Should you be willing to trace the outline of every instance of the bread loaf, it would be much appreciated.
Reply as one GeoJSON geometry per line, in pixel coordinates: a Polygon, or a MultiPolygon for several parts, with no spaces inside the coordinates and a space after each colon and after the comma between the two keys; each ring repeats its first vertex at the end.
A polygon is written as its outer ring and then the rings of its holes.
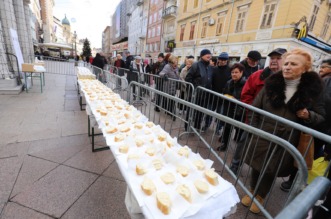
{"type": "Polygon", "coordinates": [[[181,147],[180,149],[179,147],[178,153],[180,156],[184,156],[188,158],[190,150],[189,152],[189,149],[186,147],[181,147]]]}
{"type": "Polygon", "coordinates": [[[162,169],[163,165],[163,163],[160,159],[156,159],[152,161],[152,163],[155,169],[158,170],[162,169]]]}
{"type": "Polygon", "coordinates": [[[141,188],[146,195],[150,196],[155,190],[155,186],[152,180],[147,178],[145,178],[141,184],[141,188]]]}
{"type": "Polygon", "coordinates": [[[160,209],[163,214],[168,215],[170,213],[171,207],[171,202],[170,197],[167,193],[163,192],[160,192],[156,194],[157,203],[157,207],[160,209]]]}
{"type": "Polygon", "coordinates": [[[125,136],[123,134],[119,134],[115,136],[114,139],[115,142],[119,142],[124,140],[125,136]]]}
{"type": "Polygon", "coordinates": [[[136,139],[135,142],[137,147],[141,147],[144,143],[144,141],[140,139],[136,139]]]}
{"type": "Polygon", "coordinates": [[[162,133],[158,135],[158,140],[161,141],[165,141],[166,139],[166,134],[162,133]]]}
{"type": "Polygon", "coordinates": [[[143,128],[143,124],[139,123],[137,123],[133,126],[137,129],[142,129],[143,128]]]}
{"type": "Polygon", "coordinates": [[[185,199],[189,202],[193,201],[192,200],[191,196],[191,192],[188,186],[184,184],[180,184],[182,185],[179,185],[176,189],[177,192],[185,199]]]}
{"type": "Polygon", "coordinates": [[[154,156],[156,151],[154,147],[148,147],[145,152],[147,154],[150,156],[154,156]]]}
{"type": "Polygon", "coordinates": [[[146,123],[146,126],[150,128],[154,126],[154,123],[149,121],[149,122],[146,123]]]}
{"type": "Polygon", "coordinates": [[[124,126],[125,127],[121,127],[120,131],[123,132],[129,132],[130,131],[130,127],[124,126]]]}
{"type": "Polygon", "coordinates": [[[108,134],[112,134],[118,131],[116,127],[113,126],[108,128],[107,127],[106,131],[108,134]]]}
{"type": "Polygon", "coordinates": [[[207,180],[210,184],[215,186],[219,184],[218,179],[218,174],[214,171],[213,167],[212,169],[209,169],[204,172],[205,176],[207,180]]]}
{"type": "Polygon", "coordinates": [[[199,193],[205,193],[209,191],[209,188],[208,183],[205,182],[201,180],[196,180],[194,183],[195,186],[199,193]]]}

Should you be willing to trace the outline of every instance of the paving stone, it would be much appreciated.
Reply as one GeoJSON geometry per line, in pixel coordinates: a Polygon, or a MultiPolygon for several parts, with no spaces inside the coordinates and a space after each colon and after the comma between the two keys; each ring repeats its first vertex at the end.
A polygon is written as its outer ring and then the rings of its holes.
{"type": "Polygon", "coordinates": [[[97,176],[93,174],[82,171],[68,167],[64,166],[59,166],[48,174],[35,183],[28,189],[14,197],[12,201],[13,201],[25,206],[55,217],[60,217],[79,197],[89,186],[93,183],[97,176]]]}
{"type": "Polygon", "coordinates": [[[48,124],[26,124],[21,126],[20,129],[22,133],[21,134],[18,138],[19,142],[36,140],[53,138],[60,137],[61,135],[61,129],[60,124],[54,123],[50,123],[48,124]]]}
{"type": "Polygon", "coordinates": [[[39,151],[40,152],[31,153],[32,156],[41,158],[58,163],[62,163],[76,154],[80,151],[87,147],[86,145],[72,145],[74,146],[69,145],[69,146],[56,147],[51,149],[39,151]]]}
{"type": "Polygon", "coordinates": [[[114,160],[103,174],[105,176],[109,177],[123,181],[125,181],[119,169],[117,162],[114,160]]]}
{"type": "Polygon", "coordinates": [[[12,192],[11,197],[13,197],[24,190],[25,189],[30,186],[40,178],[45,175],[57,166],[58,166],[58,164],[37,158],[29,156],[26,156],[23,163],[22,167],[18,175],[14,188],[12,192]]]}
{"type": "Polygon", "coordinates": [[[88,148],[83,150],[70,159],[63,164],[73,167],[83,170],[84,170],[100,174],[107,168],[114,159],[114,158],[110,150],[105,151],[95,152],[93,153],[90,148],[88,148]]]}
{"type": "Polygon", "coordinates": [[[37,212],[33,210],[22,206],[12,202],[9,202],[4,209],[1,219],[52,219],[52,217],[50,217],[41,213],[37,212]]]}
{"type": "Polygon", "coordinates": [[[3,158],[15,156],[22,156],[27,154],[29,149],[30,143],[28,142],[21,142],[19,143],[11,143],[0,147],[0,159],[3,158]]]}
{"type": "Polygon", "coordinates": [[[0,213],[5,204],[8,200],[13,187],[18,173],[20,169],[22,163],[22,159],[20,159],[17,157],[11,157],[13,158],[1,159],[0,160],[0,213]]]}
{"type": "Polygon", "coordinates": [[[78,214],[80,219],[84,218],[88,219],[93,218],[122,218],[120,219],[131,218],[127,212],[124,202],[126,187],[126,183],[117,180],[104,177],[100,177],[86,192],[83,196],[79,198],[71,208],[66,212],[62,218],[63,219],[77,218],[78,214]]]}

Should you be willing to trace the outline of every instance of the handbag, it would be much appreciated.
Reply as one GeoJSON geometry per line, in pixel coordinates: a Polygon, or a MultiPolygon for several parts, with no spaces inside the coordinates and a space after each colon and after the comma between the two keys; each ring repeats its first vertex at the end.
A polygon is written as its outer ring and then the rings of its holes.
{"type": "MultiPolygon", "coordinates": [[[[314,141],[313,137],[309,134],[301,132],[298,145],[297,148],[297,150],[301,153],[305,160],[307,165],[307,169],[310,170],[311,170],[313,166],[314,156],[314,141]],[[309,148],[307,147],[310,146],[309,148]],[[306,153],[306,157],[305,155],[306,153]]],[[[298,163],[294,162],[294,166],[297,167],[297,164],[298,163]]]]}
{"type": "Polygon", "coordinates": [[[315,178],[319,176],[323,176],[329,164],[329,161],[324,158],[326,157],[321,157],[315,160],[314,160],[313,164],[312,169],[308,171],[308,184],[310,184],[315,178]]]}

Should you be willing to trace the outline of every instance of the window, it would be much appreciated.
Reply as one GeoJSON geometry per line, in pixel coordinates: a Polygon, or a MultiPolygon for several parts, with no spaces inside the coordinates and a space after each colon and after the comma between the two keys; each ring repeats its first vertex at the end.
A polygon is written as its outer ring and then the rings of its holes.
{"type": "Polygon", "coordinates": [[[151,36],[151,30],[148,30],[148,38],[152,37],[151,36]]]}
{"type": "Polygon", "coordinates": [[[187,10],[188,0],[184,0],[184,7],[183,12],[187,12],[187,10]]]}
{"type": "Polygon", "coordinates": [[[313,28],[316,20],[317,14],[319,10],[319,7],[316,5],[314,5],[313,13],[312,14],[309,24],[309,31],[313,31],[313,28]]]}
{"type": "Polygon", "coordinates": [[[194,0],[194,8],[197,8],[198,6],[199,0],[194,0]]]}
{"type": "Polygon", "coordinates": [[[161,20],[162,16],[162,10],[161,8],[158,12],[158,20],[161,20]]]}
{"type": "Polygon", "coordinates": [[[156,35],[159,36],[160,36],[161,28],[161,26],[159,24],[157,27],[157,31],[156,35]]]}
{"type": "Polygon", "coordinates": [[[270,28],[272,24],[273,16],[274,16],[277,3],[268,3],[270,4],[266,4],[264,8],[264,12],[262,20],[261,27],[260,26],[261,30],[263,28],[270,28]]]}
{"type": "Polygon", "coordinates": [[[155,43],[155,51],[159,51],[159,47],[158,43],[155,43]]]}
{"type": "Polygon", "coordinates": [[[156,22],[157,20],[157,13],[154,13],[153,21],[156,22]]]}
{"type": "Polygon", "coordinates": [[[327,32],[329,28],[331,20],[331,13],[329,12],[326,17],[322,30],[321,34],[319,35],[323,38],[325,38],[327,32]]]}
{"type": "Polygon", "coordinates": [[[203,18],[202,24],[201,37],[201,38],[205,38],[206,37],[207,29],[209,18],[210,17],[207,17],[203,18]]]}
{"type": "Polygon", "coordinates": [[[183,41],[184,36],[185,28],[186,25],[184,23],[182,26],[181,24],[180,37],[180,41],[183,41]]]}
{"type": "Polygon", "coordinates": [[[194,32],[196,23],[196,21],[195,21],[191,22],[191,24],[190,33],[189,40],[193,40],[194,36],[194,32]]]}
{"type": "Polygon", "coordinates": [[[154,37],[155,35],[155,27],[153,27],[152,30],[151,37],[154,37]]]}
{"type": "Polygon", "coordinates": [[[243,30],[245,20],[247,12],[248,11],[240,11],[242,12],[238,12],[237,22],[236,23],[236,27],[235,31],[238,32],[242,32],[243,30]]]}
{"type": "Polygon", "coordinates": [[[153,23],[152,19],[153,17],[151,14],[149,17],[149,24],[153,23]]]}
{"type": "Polygon", "coordinates": [[[219,14],[217,20],[216,31],[216,35],[221,35],[222,33],[225,20],[225,15],[227,14],[222,13],[224,14],[219,14]]]}

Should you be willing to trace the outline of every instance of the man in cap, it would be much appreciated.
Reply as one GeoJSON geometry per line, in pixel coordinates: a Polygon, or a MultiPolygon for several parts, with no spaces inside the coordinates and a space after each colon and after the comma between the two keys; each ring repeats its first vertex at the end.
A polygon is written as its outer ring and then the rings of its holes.
{"type": "MultiPolygon", "coordinates": [[[[266,79],[272,74],[277,72],[281,70],[283,62],[282,55],[288,51],[283,48],[276,48],[267,55],[270,57],[269,66],[264,69],[259,70],[254,73],[249,77],[244,86],[242,90],[241,97],[241,101],[247,104],[252,104],[255,98],[262,89],[264,85],[266,79]]],[[[238,170],[240,163],[242,153],[248,133],[244,132],[241,137],[240,141],[238,142],[237,146],[232,162],[230,169],[236,174],[238,170]]]]}
{"type": "MultiPolygon", "coordinates": [[[[192,67],[189,70],[185,79],[185,81],[192,83],[195,88],[199,86],[209,89],[212,89],[212,76],[213,72],[212,67],[208,64],[210,64],[210,60],[212,57],[210,50],[206,49],[202,49],[200,53],[200,60],[197,62],[193,63],[192,67]]],[[[208,105],[208,97],[205,93],[201,92],[196,94],[196,104],[197,104],[203,107],[207,107],[208,105]]],[[[194,123],[194,127],[200,130],[203,113],[199,112],[196,112],[196,115],[192,117],[195,119],[194,123]]],[[[187,110],[187,122],[188,120],[189,113],[187,110]]],[[[187,131],[187,123],[185,123],[185,128],[187,131]]]]}
{"type": "Polygon", "coordinates": [[[247,79],[250,75],[260,69],[259,68],[258,62],[259,62],[261,58],[261,54],[257,51],[253,50],[249,52],[246,59],[240,62],[240,63],[244,65],[245,67],[244,75],[246,78],[247,79]]]}
{"type": "MultiPolygon", "coordinates": [[[[218,56],[217,65],[214,69],[213,67],[212,86],[212,90],[215,92],[222,94],[226,84],[229,79],[230,79],[231,75],[230,68],[228,65],[229,56],[227,52],[223,52],[218,56]]],[[[221,113],[222,104],[222,100],[216,97],[212,98],[211,109],[213,112],[216,108],[216,112],[221,113]]],[[[202,128],[202,132],[206,130],[210,127],[212,120],[211,116],[206,116],[205,126],[202,128]]],[[[222,122],[218,121],[217,123],[216,134],[220,135],[220,130],[222,126],[222,122]]]]}

